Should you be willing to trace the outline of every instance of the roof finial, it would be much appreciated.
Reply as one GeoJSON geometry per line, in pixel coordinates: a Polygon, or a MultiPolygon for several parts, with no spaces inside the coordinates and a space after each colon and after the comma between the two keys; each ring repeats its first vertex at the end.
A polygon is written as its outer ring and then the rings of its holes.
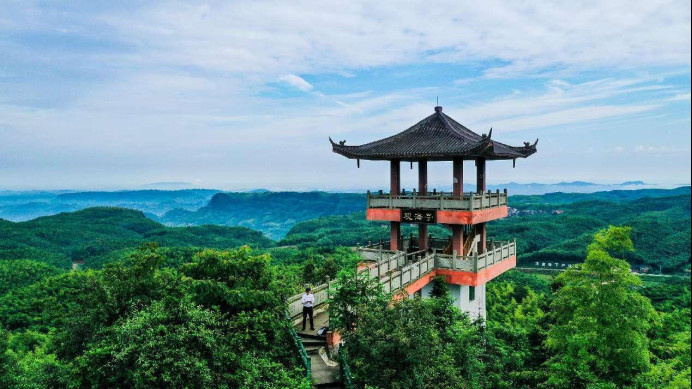
{"type": "Polygon", "coordinates": [[[442,108],[439,104],[439,96],[437,96],[436,99],[436,104],[435,109],[434,109],[436,113],[438,113],[442,112],[442,108]]]}

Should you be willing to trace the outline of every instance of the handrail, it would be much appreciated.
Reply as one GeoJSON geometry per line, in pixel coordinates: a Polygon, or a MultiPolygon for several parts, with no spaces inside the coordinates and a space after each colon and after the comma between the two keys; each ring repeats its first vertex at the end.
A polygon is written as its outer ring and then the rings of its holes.
{"type": "MultiPolygon", "coordinates": [[[[329,291],[330,285],[334,283],[334,281],[327,281],[329,282],[313,287],[312,291],[315,296],[315,300],[312,306],[316,308],[325,303],[329,298],[329,291]]],[[[301,301],[302,293],[288,297],[286,300],[289,318],[295,318],[299,316],[302,312],[302,305],[301,301]]]]}
{"type": "Polygon", "coordinates": [[[355,386],[351,371],[346,359],[346,353],[344,343],[338,348],[338,357],[344,385],[346,389],[351,389],[355,388],[355,386]]]}
{"type": "Polygon", "coordinates": [[[503,197],[507,196],[502,192],[497,193],[495,192],[480,193],[470,192],[471,193],[461,195],[445,194],[439,193],[435,194],[419,195],[415,193],[409,194],[395,194],[397,195],[382,193],[384,194],[369,194],[371,199],[391,198],[398,199],[436,199],[463,200],[467,200],[471,198],[488,197],[490,198],[503,197]]]}
{"type": "Polygon", "coordinates": [[[411,259],[409,260],[414,260],[419,256],[425,256],[420,254],[424,254],[428,251],[426,250],[418,250],[420,251],[413,252],[406,254],[407,260],[408,261],[410,256],[411,259]]]}
{"type": "MultiPolygon", "coordinates": [[[[401,192],[394,196],[407,197],[415,197],[422,198],[427,197],[436,198],[443,197],[456,199],[487,195],[500,195],[507,196],[507,189],[492,191],[489,190],[480,192],[475,191],[464,192],[458,195],[456,195],[452,192],[435,191],[431,192],[421,193],[415,190],[408,192],[401,192]]],[[[367,198],[374,198],[391,196],[391,193],[386,193],[381,190],[374,192],[367,190],[367,198]]]]}
{"type": "Polygon", "coordinates": [[[458,195],[439,193],[428,193],[424,195],[415,193],[407,194],[391,194],[379,193],[375,194],[371,193],[367,194],[367,208],[415,208],[428,209],[451,210],[477,210],[508,205],[508,195],[506,190],[502,192],[498,191],[494,192],[473,193],[473,192],[458,195]]]}
{"type": "Polygon", "coordinates": [[[311,381],[311,361],[310,357],[307,353],[300,338],[295,330],[292,326],[289,326],[289,334],[293,341],[298,351],[300,357],[303,363],[306,373],[307,378],[311,381]]]}

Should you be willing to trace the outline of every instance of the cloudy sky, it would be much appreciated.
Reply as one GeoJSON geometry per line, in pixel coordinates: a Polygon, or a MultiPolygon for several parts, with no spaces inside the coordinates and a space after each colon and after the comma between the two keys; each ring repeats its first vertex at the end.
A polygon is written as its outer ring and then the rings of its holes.
{"type": "MultiPolygon", "coordinates": [[[[102,2],[98,1],[42,2],[3,0],[0,9],[0,189],[105,189],[136,188],[152,182],[188,182],[195,186],[229,189],[338,189],[388,186],[387,163],[365,161],[361,165],[332,153],[327,136],[356,145],[399,132],[432,113],[437,97],[447,114],[480,133],[492,127],[494,138],[513,145],[540,138],[538,153],[525,161],[489,163],[489,182],[549,182],[583,180],[604,183],[638,180],[664,185],[690,183],[690,0],[556,1],[341,1],[102,2]]],[[[434,162],[430,179],[433,185],[450,182],[451,165],[434,162]]],[[[415,173],[406,169],[405,186],[415,173]]]]}

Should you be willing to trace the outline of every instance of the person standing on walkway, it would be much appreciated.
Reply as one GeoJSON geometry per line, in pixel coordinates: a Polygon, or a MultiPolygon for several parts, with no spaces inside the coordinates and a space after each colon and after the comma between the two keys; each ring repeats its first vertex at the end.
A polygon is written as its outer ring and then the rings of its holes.
{"type": "Polygon", "coordinates": [[[306,319],[309,315],[310,323],[310,330],[314,330],[313,318],[313,314],[314,296],[311,292],[311,288],[306,288],[305,292],[302,297],[301,300],[303,307],[303,314],[302,331],[305,331],[306,327],[306,319]]]}

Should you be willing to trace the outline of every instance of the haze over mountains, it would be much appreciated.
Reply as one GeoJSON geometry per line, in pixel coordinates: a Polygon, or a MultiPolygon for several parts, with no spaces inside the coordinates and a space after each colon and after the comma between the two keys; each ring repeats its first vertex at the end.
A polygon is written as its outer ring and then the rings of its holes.
{"type": "MultiPolygon", "coordinates": [[[[303,192],[274,192],[263,189],[257,189],[246,192],[223,192],[211,189],[186,189],[182,190],[140,190],[105,192],[101,191],[87,192],[54,191],[0,192],[0,218],[12,221],[25,221],[39,217],[80,210],[91,207],[108,206],[140,210],[149,218],[169,226],[189,226],[210,224],[226,226],[244,226],[263,232],[266,236],[277,240],[283,238],[293,226],[300,222],[324,216],[348,214],[365,210],[365,190],[353,193],[303,192]]],[[[633,182],[607,186],[584,182],[571,182],[554,184],[520,184],[512,183],[489,187],[490,191],[506,187],[510,195],[516,198],[556,192],[557,196],[547,195],[543,197],[557,203],[595,199],[613,200],[619,197],[628,198],[668,196],[672,193],[690,193],[688,186],[671,191],[664,189],[650,189],[628,190],[632,188],[649,188],[644,182],[633,182]],[[605,188],[610,191],[596,191],[605,188]]],[[[465,185],[465,191],[475,190],[473,185],[465,185]]]]}
{"type": "MultiPolygon", "coordinates": [[[[148,217],[141,211],[112,207],[92,207],[78,211],[43,217],[24,222],[0,221],[0,257],[7,259],[36,259],[63,268],[69,268],[73,261],[84,261],[88,267],[99,267],[144,242],[155,242],[172,249],[176,258],[189,258],[195,249],[208,248],[227,249],[247,244],[256,249],[271,249],[276,258],[285,258],[300,250],[328,251],[338,246],[353,246],[390,237],[387,223],[367,221],[364,216],[365,200],[362,194],[311,192],[261,192],[257,193],[215,193],[207,204],[196,210],[174,209],[159,217],[152,214],[148,217]]],[[[489,237],[501,240],[517,238],[521,265],[533,266],[539,262],[581,263],[586,254],[585,249],[596,231],[611,225],[631,227],[635,251],[624,257],[635,267],[678,272],[688,269],[690,258],[690,186],[674,189],[625,190],[591,193],[554,193],[542,195],[518,195],[510,197],[511,217],[489,224],[489,237]]],[[[431,226],[429,232],[440,239],[450,235],[445,226],[431,226]]],[[[403,234],[416,233],[414,225],[403,225],[403,234]]],[[[150,193],[140,194],[143,198],[152,198],[150,193]]],[[[107,200],[113,195],[101,195],[107,200]]],[[[301,263],[306,257],[298,256],[301,263]]]]}

